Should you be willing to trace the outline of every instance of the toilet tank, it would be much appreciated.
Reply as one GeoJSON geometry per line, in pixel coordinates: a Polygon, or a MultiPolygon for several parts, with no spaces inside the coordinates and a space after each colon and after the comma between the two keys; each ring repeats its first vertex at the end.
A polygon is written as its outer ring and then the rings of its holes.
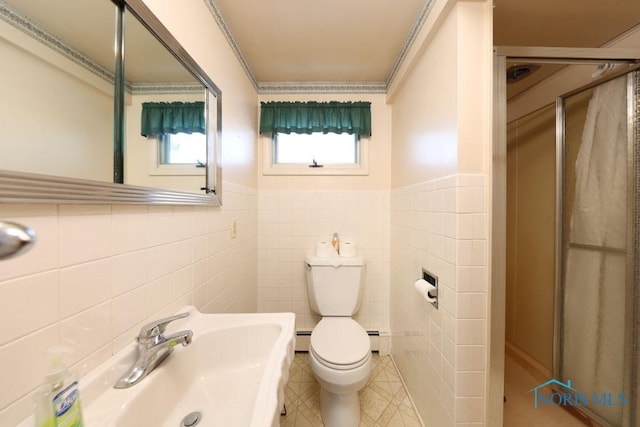
{"type": "Polygon", "coordinates": [[[310,306],[313,311],[323,316],[351,316],[359,310],[363,291],[364,270],[366,262],[364,256],[350,257],[320,257],[308,255],[305,258],[306,279],[310,306]]]}

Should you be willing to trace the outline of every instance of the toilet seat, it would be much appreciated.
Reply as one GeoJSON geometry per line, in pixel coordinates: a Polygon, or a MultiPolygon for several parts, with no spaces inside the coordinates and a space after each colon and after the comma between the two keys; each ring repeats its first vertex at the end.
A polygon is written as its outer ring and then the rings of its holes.
{"type": "Polygon", "coordinates": [[[348,370],[357,368],[365,364],[371,356],[370,340],[365,330],[356,321],[349,317],[328,317],[322,319],[312,331],[310,342],[310,350],[320,363],[330,368],[338,370],[348,370]]]}

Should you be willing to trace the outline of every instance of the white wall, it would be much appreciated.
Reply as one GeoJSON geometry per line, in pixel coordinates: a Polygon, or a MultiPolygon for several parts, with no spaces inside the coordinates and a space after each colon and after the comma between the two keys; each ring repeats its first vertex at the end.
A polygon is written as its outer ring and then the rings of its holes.
{"type": "MultiPolygon", "coordinates": [[[[365,176],[280,176],[259,174],[259,255],[258,306],[260,311],[290,311],[296,313],[296,328],[310,331],[321,318],[309,308],[304,267],[304,255],[315,251],[316,242],[329,239],[336,231],[342,240],[350,240],[357,244],[361,253],[367,257],[367,263],[362,306],[356,318],[366,329],[388,331],[389,327],[388,305],[389,273],[389,200],[391,133],[391,110],[383,94],[318,94],[314,95],[262,95],[259,101],[371,101],[372,121],[372,135],[367,142],[369,146],[369,174],[365,176]]],[[[270,136],[261,136],[259,150],[261,169],[263,155],[270,146],[270,136]]]]}
{"type": "Polygon", "coordinates": [[[458,151],[457,142],[458,135],[457,122],[456,78],[457,62],[455,51],[457,24],[455,18],[449,18],[443,24],[400,90],[393,100],[393,136],[392,171],[392,187],[397,188],[454,174],[457,170],[458,151]]]}
{"type": "Polygon", "coordinates": [[[491,105],[491,2],[450,2],[442,0],[435,3],[422,35],[417,38],[424,41],[409,61],[400,84],[392,88],[393,120],[391,222],[391,281],[390,294],[392,341],[392,353],[426,426],[481,426],[485,419],[485,382],[488,336],[487,310],[489,227],[490,212],[487,202],[490,185],[491,115],[486,106],[491,105]],[[414,289],[412,283],[422,275],[421,268],[425,268],[438,276],[440,285],[438,310],[426,303],[414,289]]]}
{"type": "Polygon", "coordinates": [[[2,153],[0,160],[0,169],[104,181],[109,182],[113,180],[113,91],[111,86],[51,49],[32,40],[15,28],[0,20],[0,56],[5,64],[0,70],[3,92],[0,98],[0,114],[3,118],[2,153]]]}
{"type": "Polygon", "coordinates": [[[202,0],[170,2],[148,0],[151,8],[219,86],[223,94],[223,169],[224,188],[222,208],[146,206],[40,205],[0,204],[0,218],[19,222],[32,227],[38,235],[38,241],[32,251],[18,258],[0,262],[0,376],[9,386],[0,390],[0,427],[14,426],[33,410],[32,393],[41,382],[46,360],[46,349],[66,339],[74,341],[78,350],[72,360],[83,374],[129,343],[144,322],[173,312],[185,304],[192,304],[208,312],[256,311],[257,258],[256,117],[257,95],[202,0]],[[238,238],[231,239],[230,228],[233,219],[238,220],[238,238]]]}

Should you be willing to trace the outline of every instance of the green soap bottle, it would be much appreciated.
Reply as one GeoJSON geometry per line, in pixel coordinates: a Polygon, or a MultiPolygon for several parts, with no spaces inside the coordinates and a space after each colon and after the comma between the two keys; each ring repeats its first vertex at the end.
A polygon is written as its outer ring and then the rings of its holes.
{"type": "Polygon", "coordinates": [[[36,406],[35,417],[35,427],[56,427],[55,413],[53,407],[51,389],[50,385],[44,384],[36,394],[35,399],[36,406]]]}
{"type": "Polygon", "coordinates": [[[45,373],[44,383],[36,398],[36,427],[84,427],[77,379],[71,374],[68,367],[64,362],[64,356],[69,354],[73,351],[67,347],[55,347],[49,351],[50,357],[49,367],[45,373]]]}

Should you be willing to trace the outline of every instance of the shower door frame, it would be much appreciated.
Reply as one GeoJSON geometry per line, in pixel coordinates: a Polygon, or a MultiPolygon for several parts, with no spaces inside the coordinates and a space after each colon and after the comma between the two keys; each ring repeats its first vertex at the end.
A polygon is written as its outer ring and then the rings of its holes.
{"type": "MultiPolygon", "coordinates": [[[[555,311],[554,322],[553,371],[554,377],[558,377],[561,371],[563,326],[561,320],[563,313],[563,278],[566,272],[564,223],[565,207],[564,186],[565,182],[566,124],[566,99],[618,78],[626,77],[627,125],[627,210],[626,214],[628,231],[627,235],[625,300],[625,331],[624,340],[625,344],[623,390],[630,403],[637,401],[637,369],[632,360],[638,360],[637,337],[632,326],[638,322],[637,301],[637,267],[638,251],[637,247],[638,223],[638,212],[637,181],[638,171],[636,160],[639,154],[638,123],[634,107],[639,102],[636,97],[639,75],[637,65],[556,97],[556,193],[555,284],[555,311]]],[[[631,420],[637,419],[635,405],[625,405],[623,409],[623,426],[632,426],[631,420]]],[[[578,411],[604,425],[610,425],[586,407],[576,407],[578,411]]],[[[594,247],[588,247],[584,249],[608,252],[614,249],[594,247]]]]}
{"type": "MultiPolygon", "coordinates": [[[[504,364],[506,294],[506,196],[507,110],[506,77],[507,62],[557,63],[569,65],[584,64],[604,64],[614,62],[640,63],[640,49],[614,48],[574,48],[494,46],[493,133],[493,162],[491,170],[491,210],[492,214],[491,227],[491,283],[489,295],[489,330],[490,338],[488,352],[486,395],[486,421],[492,425],[503,425],[504,364]]],[[[556,370],[556,359],[557,319],[554,318],[554,374],[556,370]]],[[[636,254],[635,267],[634,277],[640,277],[640,257],[636,254]]],[[[632,426],[640,426],[640,410],[635,410],[632,426]]],[[[632,377],[636,389],[640,383],[640,373],[636,371],[632,377]]],[[[640,244],[639,230],[634,233],[635,245],[640,244]]],[[[636,332],[634,339],[636,346],[640,343],[640,332],[636,332]]],[[[634,312],[635,320],[640,322],[640,315],[636,306],[634,312]]],[[[638,212],[640,212],[640,200],[637,200],[638,212]]],[[[640,111],[640,107],[636,106],[636,111],[640,111]]],[[[635,154],[640,157],[640,153],[635,154]]]]}

